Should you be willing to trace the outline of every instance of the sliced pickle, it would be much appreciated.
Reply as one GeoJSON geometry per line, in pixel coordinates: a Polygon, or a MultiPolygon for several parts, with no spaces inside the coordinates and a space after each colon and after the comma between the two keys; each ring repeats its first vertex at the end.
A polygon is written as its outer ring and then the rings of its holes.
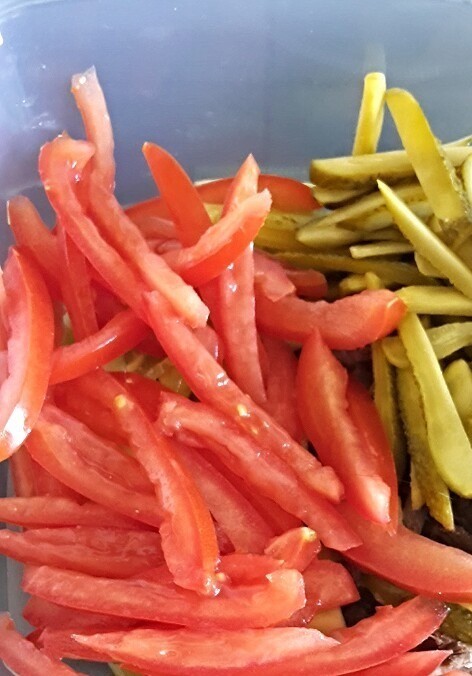
{"type": "Polygon", "coordinates": [[[384,115],[384,100],[386,88],[386,83],[385,74],[378,72],[373,72],[366,75],[364,79],[364,87],[352,152],[352,155],[359,155],[375,153],[382,130],[384,115]]]}
{"type": "Polygon", "coordinates": [[[408,242],[394,241],[385,241],[381,242],[372,242],[365,244],[361,244],[350,246],[349,250],[353,258],[358,259],[373,257],[399,255],[413,252],[413,247],[408,242]]]}
{"type": "Polygon", "coordinates": [[[430,286],[413,286],[406,286],[396,292],[406,305],[410,311],[417,314],[455,316],[472,316],[472,300],[456,290],[450,287],[430,286]]]}
{"type": "Polygon", "coordinates": [[[320,204],[326,207],[330,207],[343,206],[364,195],[376,187],[373,185],[370,187],[358,189],[331,189],[320,186],[314,186],[312,191],[315,198],[320,204]]]}
{"type": "Polygon", "coordinates": [[[449,364],[444,371],[444,377],[464,427],[470,439],[472,438],[472,372],[468,363],[464,360],[460,359],[449,364]]]}
{"type": "Polygon", "coordinates": [[[416,251],[414,255],[415,261],[419,271],[425,276],[429,276],[440,279],[446,279],[445,275],[437,270],[431,263],[420,254],[419,255],[416,251]]]}
{"type": "MultiPolygon", "coordinates": [[[[454,322],[427,329],[427,334],[436,355],[438,359],[443,359],[468,346],[472,346],[472,322],[454,322]]],[[[398,337],[388,337],[383,339],[381,343],[384,354],[390,363],[398,368],[408,368],[409,362],[405,350],[401,341],[398,337]]],[[[471,393],[471,407],[472,405],[472,391],[471,393]]]]}

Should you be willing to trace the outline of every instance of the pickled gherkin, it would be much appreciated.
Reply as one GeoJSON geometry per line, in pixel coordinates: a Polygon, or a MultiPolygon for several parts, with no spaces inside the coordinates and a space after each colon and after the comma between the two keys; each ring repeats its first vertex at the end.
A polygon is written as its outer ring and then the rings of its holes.
{"type": "Polygon", "coordinates": [[[472,448],[443,376],[439,363],[424,328],[416,315],[408,313],[398,327],[399,334],[404,345],[414,376],[419,388],[426,426],[428,444],[436,469],[447,486],[462,497],[472,498],[472,448]]]}
{"type": "Polygon", "coordinates": [[[398,395],[401,414],[407,440],[407,446],[411,459],[414,475],[424,501],[428,508],[431,515],[448,530],[454,530],[453,515],[449,492],[447,486],[437,471],[431,451],[424,410],[421,395],[412,370],[408,368],[398,371],[397,375],[398,395]]]}
{"type": "Polygon", "coordinates": [[[472,300],[456,290],[450,287],[430,286],[406,286],[397,291],[397,295],[401,298],[408,308],[411,313],[428,315],[472,316],[472,300]]]}
{"type": "Polygon", "coordinates": [[[470,439],[472,439],[472,372],[467,362],[461,359],[453,362],[448,365],[444,372],[445,379],[461,420],[470,439]]]}
{"type": "Polygon", "coordinates": [[[352,151],[352,155],[362,155],[376,152],[378,142],[382,129],[384,114],[384,99],[386,88],[386,81],[384,73],[372,72],[366,75],[364,79],[364,88],[354,142],[352,151]]]}

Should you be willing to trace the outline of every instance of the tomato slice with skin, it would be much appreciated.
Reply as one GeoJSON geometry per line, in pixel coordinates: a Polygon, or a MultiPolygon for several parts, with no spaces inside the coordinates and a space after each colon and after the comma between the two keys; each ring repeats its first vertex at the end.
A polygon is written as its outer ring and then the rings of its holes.
{"type": "Polygon", "coordinates": [[[33,204],[26,196],[18,195],[9,200],[7,204],[7,219],[16,241],[17,245],[27,251],[41,270],[44,279],[53,299],[61,298],[61,293],[59,281],[61,277],[61,266],[57,238],[46,225],[33,204]]]}
{"type": "Polygon", "coordinates": [[[364,570],[370,571],[400,587],[424,596],[441,599],[447,602],[472,603],[472,556],[455,548],[437,543],[406,528],[399,523],[396,534],[392,535],[377,525],[364,520],[345,504],[338,507],[362,539],[363,544],[346,554],[347,558],[364,570]]]}
{"type": "Polygon", "coordinates": [[[56,629],[88,630],[90,628],[99,631],[114,627],[128,628],[136,625],[138,621],[125,618],[119,618],[99,613],[95,613],[70,609],[31,595],[27,601],[22,611],[22,615],[26,621],[34,627],[41,629],[47,628],[56,629]]]}
{"type": "Polygon", "coordinates": [[[67,438],[67,434],[64,427],[55,423],[50,423],[40,419],[27,442],[28,451],[36,461],[61,481],[89,499],[110,509],[153,526],[160,527],[163,516],[162,511],[153,495],[137,493],[134,489],[126,487],[112,480],[105,474],[92,467],[81,455],[78,451],[83,440],[75,437],[73,442],[67,438]]]}
{"type": "Polygon", "coordinates": [[[111,578],[125,578],[139,573],[153,566],[161,565],[163,558],[159,535],[150,531],[131,531],[101,527],[78,527],[71,528],[42,528],[19,533],[4,529],[0,531],[0,553],[25,564],[55,566],[99,576],[107,576],[111,578]]]}
{"type": "Polygon", "coordinates": [[[44,676],[45,673],[49,676],[71,676],[77,673],[67,666],[58,661],[52,659],[39,650],[29,641],[16,631],[10,617],[7,613],[0,614],[0,658],[8,668],[19,674],[26,676],[44,676]]]}
{"type": "Polygon", "coordinates": [[[325,495],[339,500],[342,489],[339,481],[330,467],[322,467],[318,460],[290,437],[288,433],[246,395],[229,378],[223,369],[204,349],[192,333],[175,314],[162,296],[153,293],[146,295],[149,321],[160,343],[193,392],[202,402],[212,405],[230,418],[247,433],[256,439],[261,448],[279,457],[292,467],[304,484],[325,495]]]}
{"type": "Polygon", "coordinates": [[[283,561],[261,554],[234,552],[221,557],[219,568],[220,572],[224,574],[231,584],[240,585],[244,585],[261,583],[268,574],[283,567],[283,561]]]}
{"type": "Polygon", "coordinates": [[[313,530],[307,527],[299,527],[286,532],[273,539],[266,547],[264,551],[266,555],[275,559],[282,560],[285,568],[292,568],[303,572],[308,566],[321,549],[321,543],[316,534],[313,530]]]}
{"type": "Polygon", "coordinates": [[[331,349],[342,350],[351,350],[361,348],[389,334],[396,328],[406,311],[404,303],[390,290],[369,290],[331,302],[321,301],[311,302],[292,296],[282,298],[275,303],[261,291],[260,287],[256,287],[256,319],[259,330],[268,335],[285,340],[303,343],[316,329],[320,331],[325,342],[331,349]]]}
{"type": "Polygon", "coordinates": [[[217,521],[232,543],[236,551],[243,552],[261,553],[270,539],[274,536],[274,532],[249,502],[196,450],[180,444],[176,447],[178,457],[186,464],[213,517],[217,521]]]}
{"type": "Polygon", "coordinates": [[[140,579],[115,580],[88,576],[81,573],[43,566],[39,568],[27,568],[22,583],[24,591],[64,606],[125,617],[197,627],[201,629],[208,627],[227,629],[244,627],[253,628],[269,626],[288,617],[305,604],[305,598],[302,575],[296,571],[282,570],[271,573],[262,584],[245,587],[223,587],[217,599],[199,595],[170,583],[151,582],[140,579]]]}
{"type": "Polygon", "coordinates": [[[389,504],[390,498],[390,489],[378,472],[378,464],[366,448],[363,438],[350,416],[347,396],[348,380],[348,373],[323,341],[319,331],[315,331],[305,343],[299,361],[297,377],[297,396],[299,412],[303,427],[322,461],[333,466],[343,482],[346,493],[346,498],[359,512],[372,521],[385,524],[390,520],[389,504]]]}
{"type": "Polygon", "coordinates": [[[264,336],[262,343],[269,365],[264,371],[267,400],[263,407],[290,435],[294,439],[300,443],[304,440],[305,435],[302,428],[297,408],[296,381],[298,361],[289,345],[279,340],[264,336]]]}
{"type": "Polygon", "coordinates": [[[136,347],[149,333],[149,327],[138,318],[133,311],[128,309],[120,312],[116,315],[104,326],[93,334],[69,345],[57,347],[53,354],[50,384],[55,384],[76,378],[94,369],[104,365],[128,351],[136,347]]]}
{"type": "Polygon", "coordinates": [[[266,297],[275,302],[287,296],[293,295],[296,291],[296,287],[291,281],[282,265],[277,261],[259,252],[254,252],[255,268],[255,282],[262,290],[266,297]]]}
{"type": "Polygon", "coordinates": [[[52,496],[43,496],[0,498],[0,518],[2,522],[27,528],[78,526],[94,526],[99,524],[103,527],[130,529],[147,529],[146,525],[136,520],[127,517],[103,506],[92,502],[85,502],[81,504],[71,498],[52,496]]]}
{"type": "MultiPolygon", "coordinates": [[[[164,674],[179,674],[183,676],[198,676],[224,674],[264,673],[266,666],[276,670],[279,660],[302,659],[305,654],[326,651],[337,645],[336,641],[327,637],[315,630],[288,629],[275,629],[243,630],[235,632],[222,631],[217,633],[199,632],[183,629],[165,632],[152,629],[135,629],[128,632],[115,632],[108,636],[104,634],[92,636],[78,635],[74,638],[79,644],[107,654],[110,659],[135,665],[138,669],[155,671],[164,674]]],[[[281,675],[283,671],[273,671],[281,675]]]]}
{"type": "Polygon", "coordinates": [[[231,210],[203,234],[195,244],[189,247],[170,251],[163,255],[164,260],[188,283],[197,286],[206,283],[223,272],[227,266],[234,262],[253,241],[263,224],[270,210],[271,200],[269,192],[265,191],[246,198],[237,208],[231,210]]]}
{"type": "Polygon", "coordinates": [[[36,421],[45,398],[50,374],[54,334],[54,320],[51,299],[38,269],[22,251],[11,248],[5,267],[4,278],[6,293],[6,309],[9,327],[8,348],[8,376],[0,386],[0,461],[12,455],[26,439],[36,421]]]}
{"type": "Polygon", "coordinates": [[[152,175],[157,185],[163,200],[172,217],[180,240],[184,246],[190,246],[196,243],[200,238],[212,225],[201,198],[193,184],[181,166],[173,156],[162,148],[152,143],[145,143],[142,149],[152,175]]]}
{"type": "Polygon", "coordinates": [[[161,393],[167,389],[157,381],[146,377],[136,372],[114,372],[112,377],[116,380],[129,391],[139,404],[150,420],[153,421],[157,419],[161,393]]]}
{"type": "Polygon", "coordinates": [[[127,436],[130,449],[145,471],[155,490],[164,517],[160,530],[165,558],[177,584],[203,594],[214,595],[218,592],[219,583],[216,574],[216,566],[218,555],[216,536],[210,513],[189,471],[179,459],[173,442],[157,431],[127,389],[111,376],[103,371],[97,371],[82,377],[82,384],[109,406],[119,427],[127,436]]]}
{"type": "Polygon", "coordinates": [[[295,287],[298,296],[314,301],[323,299],[326,295],[328,290],[328,286],[326,278],[324,274],[316,270],[305,270],[285,269],[286,275],[295,287]]]}
{"type": "Polygon", "coordinates": [[[315,491],[306,488],[290,466],[277,456],[270,453],[255,441],[240,431],[232,421],[204,404],[192,402],[172,395],[163,395],[163,402],[157,426],[169,435],[176,435],[177,439],[183,443],[200,448],[208,448],[220,458],[232,471],[240,476],[252,487],[263,495],[273,500],[285,510],[301,519],[318,532],[326,546],[341,550],[355,545],[357,539],[346,525],[333,505],[315,491]]]}
{"type": "Polygon", "coordinates": [[[369,392],[361,383],[351,376],[349,380],[346,393],[347,397],[349,414],[364,440],[364,449],[370,454],[379,475],[390,489],[390,517],[389,530],[394,533],[398,524],[399,512],[398,484],[393,454],[385,430],[374,402],[369,392]]]}
{"type": "MultiPolygon", "coordinates": [[[[408,652],[385,663],[367,669],[354,672],[353,676],[431,676],[442,663],[451,655],[451,651],[445,650],[432,650],[428,651],[408,652]]],[[[457,672],[446,672],[450,674],[457,672]]]]}

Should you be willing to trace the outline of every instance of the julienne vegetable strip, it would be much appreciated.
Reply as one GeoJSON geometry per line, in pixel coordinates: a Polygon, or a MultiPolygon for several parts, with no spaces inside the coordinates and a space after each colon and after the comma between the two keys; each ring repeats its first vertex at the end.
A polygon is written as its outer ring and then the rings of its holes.
{"type": "MultiPolygon", "coordinates": [[[[235,176],[195,187],[179,163],[160,146],[145,142],[143,152],[162,195],[124,210],[115,197],[112,122],[94,69],[73,77],[72,90],[85,125],[87,141],[74,140],[64,133],[40,150],[40,175],[57,219],[55,231],[48,230],[30,201],[20,196],[9,201],[9,218],[18,246],[9,252],[0,293],[0,454],[11,455],[16,497],[0,498],[0,519],[25,531],[0,530],[0,551],[26,564],[22,588],[31,595],[23,616],[37,629],[25,639],[17,634],[6,617],[0,621],[0,659],[21,675],[72,673],[57,660],[66,657],[118,662],[135,673],[205,675],[254,673],[268,676],[396,673],[427,674],[448,656],[447,651],[410,652],[440,626],[448,610],[439,600],[417,597],[343,629],[343,607],[360,602],[360,591],[344,559],[419,594],[460,603],[471,602],[471,556],[412,533],[403,526],[392,452],[370,393],[354,376],[369,384],[369,346],[386,360],[379,341],[398,327],[405,346],[400,358],[413,363],[423,396],[429,386],[409,337],[406,305],[423,302],[444,311],[452,289],[418,270],[416,260],[354,259],[357,249],[325,252],[335,243],[362,243],[363,251],[379,253],[379,244],[396,257],[412,251],[377,193],[338,214],[321,216],[309,185],[263,173],[250,155],[235,176]],[[368,290],[340,299],[349,286],[339,273],[363,275],[354,282],[368,290]],[[404,284],[422,284],[419,289],[386,290],[404,284]],[[253,250],[254,244],[278,255],[253,250]]],[[[378,156],[375,151],[381,128],[384,79],[371,101],[367,85],[354,152],[372,152],[355,158],[346,172],[338,161],[316,165],[333,203],[375,188],[377,173],[396,190],[397,177],[413,178],[414,163],[403,153],[378,156]]],[[[413,246],[467,293],[468,271],[415,221],[408,231],[413,246]]],[[[417,183],[398,188],[418,218],[433,211],[417,183]]],[[[470,151],[465,144],[445,150],[457,167],[470,151]]],[[[467,347],[467,330],[451,328],[457,351],[467,347]]],[[[453,290],[457,313],[470,301],[453,290]]],[[[467,425],[466,406],[455,396],[462,418],[467,425]]],[[[386,384],[394,398],[393,371],[386,384]]]]}

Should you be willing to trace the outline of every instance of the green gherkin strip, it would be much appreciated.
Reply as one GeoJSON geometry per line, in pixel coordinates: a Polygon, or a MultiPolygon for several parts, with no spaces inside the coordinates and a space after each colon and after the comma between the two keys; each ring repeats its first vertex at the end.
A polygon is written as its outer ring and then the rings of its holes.
{"type": "MultiPolygon", "coordinates": [[[[436,355],[438,359],[443,359],[463,348],[472,345],[472,322],[454,322],[427,329],[427,334],[436,355]]],[[[398,337],[388,337],[382,340],[382,347],[386,357],[390,363],[398,368],[407,368],[410,364],[404,347],[401,341],[398,337]]]]}
{"type": "Polygon", "coordinates": [[[472,372],[468,363],[464,360],[456,360],[447,366],[444,372],[444,377],[464,427],[470,439],[472,440],[472,372]]]}
{"type": "Polygon", "coordinates": [[[404,474],[406,466],[406,459],[404,437],[399,416],[396,394],[396,386],[394,373],[384,354],[380,341],[372,344],[372,359],[374,383],[374,400],[387,435],[395,462],[397,474],[400,479],[404,474]]]}
{"type": "Polygon", "coordinates": [[[463,497],[472,498],[472,448],[444,378],[438,361],[426,332],[417,316],[413,314],[407,314],[400,324],[398,330],[420,390],[422,405],[426,423],[428,445],[438,473],[448,487],[463,497]]]}
{"type": "Polygon", "coordinates": [[[410,312],[423,315],[431,315],[472,316],[472,300],[453,288],[447,287],[411,285],[403,288],[397,291],[397,295],[402,299],[407,306],[410,312]]]}
{"type": "Polygon", "coordinates": [[[364,79],[364,87],[354,142],[352,151],[352,155],[361,155],[376,152],[378,143],[382,130],[384,115],[384,99],[386,88],[386,83],[385,74],[378,72],[371,72],[366,75],[364,79]]]}
{"type": "Polygon", "coordinates": [[[454,521],[449,492],[447,487],[437,470],[431,452],[424,411],[420,392],[412,370],[408,368],[398,371],[397,380],[400,409],[407,440],[407,444],[414,470],[414,475],[424,500],[432,516],[448,530],[454,530],[454,521]]]}

